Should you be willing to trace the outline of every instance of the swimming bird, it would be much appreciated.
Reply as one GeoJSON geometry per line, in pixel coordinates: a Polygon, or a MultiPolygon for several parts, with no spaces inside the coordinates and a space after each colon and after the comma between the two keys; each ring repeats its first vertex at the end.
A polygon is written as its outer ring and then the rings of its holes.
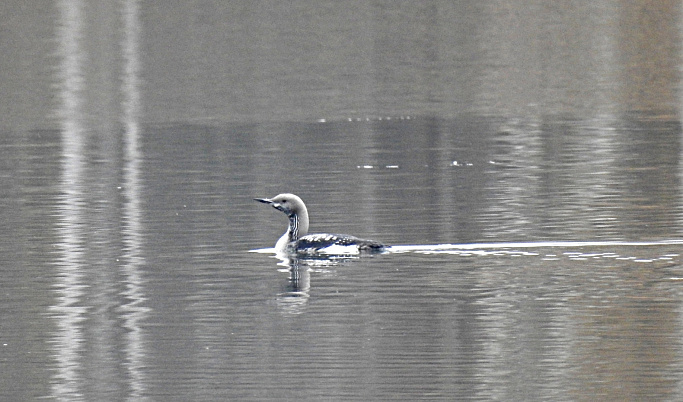
{"type": "Polygon", "coordinates": [[[270,205],[288,216],[289,220],[288,229],[275,245],[276,253],[289,253],[309,255],[323,254],[330,255],[358,254],[362,252],[380,252],[385,249],[385,245],[375,241],[363,239],[354,236],[339,234],[308,234],[309,218],[307,209],[303,201],[298,196],[288,193],[284,193],[271,198],[255,198],[254,200],[270,205]]]}

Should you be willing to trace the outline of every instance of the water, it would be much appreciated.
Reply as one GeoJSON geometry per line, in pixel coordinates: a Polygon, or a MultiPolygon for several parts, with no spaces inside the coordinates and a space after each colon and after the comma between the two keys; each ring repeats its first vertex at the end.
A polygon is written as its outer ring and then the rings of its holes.
{"type": "Polygon", "coordinates": [[[0,335],[0,400],[677,400],[682,399],[682,211],[680,98],[680,11],[667,1],[641,8],[609,3],[511,6],[489,1],[466,7],[441,1],[400,5],[389,2],[301,2],[234,6],[208,0],[158,8],[143,2],[106,3],[62,1],[40,9],[9,1],[0,6],[8,27],[0,38],[2,54],[0,111],[0,271],[2,275],[0,335]],[[347,233],[392,244],[387,253],[375,256],[281,261],[268,252],[249,252],[273,246],[288,224],[281,213],[251,200],[288,191],[305,199],[311,216],[311,231],[347,233]]]}

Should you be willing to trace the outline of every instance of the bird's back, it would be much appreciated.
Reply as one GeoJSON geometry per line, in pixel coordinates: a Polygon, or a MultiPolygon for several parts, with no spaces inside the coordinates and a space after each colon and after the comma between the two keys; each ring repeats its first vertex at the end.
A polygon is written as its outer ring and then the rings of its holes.
{"type": "Polygon", "coordinates": [[[385,245],[376,241],[363,239],[351,235],[331,234],[312,234],[301,237],[296,243],[296,252],[304,254],[333,254],[337,255],[348,254],[357,254],[363,252],[380,252],[385,249],[385,245]]]}

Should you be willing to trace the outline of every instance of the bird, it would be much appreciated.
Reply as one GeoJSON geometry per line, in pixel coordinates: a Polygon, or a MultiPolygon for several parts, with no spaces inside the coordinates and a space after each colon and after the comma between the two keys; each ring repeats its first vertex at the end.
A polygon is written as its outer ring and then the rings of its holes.
{"type": "Polygon", "coordinates": [[[254,198],[255,201],[268,204],[287,215],[289,219],[288,230],[280,237],[275,246],[275,251],[280,254],[311,255],[341,255],[367,253],[376,253],[384,251],[387,246],[379,242],[342,234],[308,234],[309,222],[309,215],[305,204],[301,198],[291,193],[284,193],[271,198],[254,198]]]}

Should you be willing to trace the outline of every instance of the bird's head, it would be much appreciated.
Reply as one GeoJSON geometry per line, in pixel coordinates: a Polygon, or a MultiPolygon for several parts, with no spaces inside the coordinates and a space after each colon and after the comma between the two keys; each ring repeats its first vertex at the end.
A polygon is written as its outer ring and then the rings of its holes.
{"type": "Polygon", "coordinates": [[[285,193],[284,194],[280,194],[270,199],[266,198],[255,198],[254,200],[264,203],[269,204],[276,209],[277,209],[289,216],[302,214],[306,209],[305,205],[301,199],[297,196],[293,194],[285,193]]]}

